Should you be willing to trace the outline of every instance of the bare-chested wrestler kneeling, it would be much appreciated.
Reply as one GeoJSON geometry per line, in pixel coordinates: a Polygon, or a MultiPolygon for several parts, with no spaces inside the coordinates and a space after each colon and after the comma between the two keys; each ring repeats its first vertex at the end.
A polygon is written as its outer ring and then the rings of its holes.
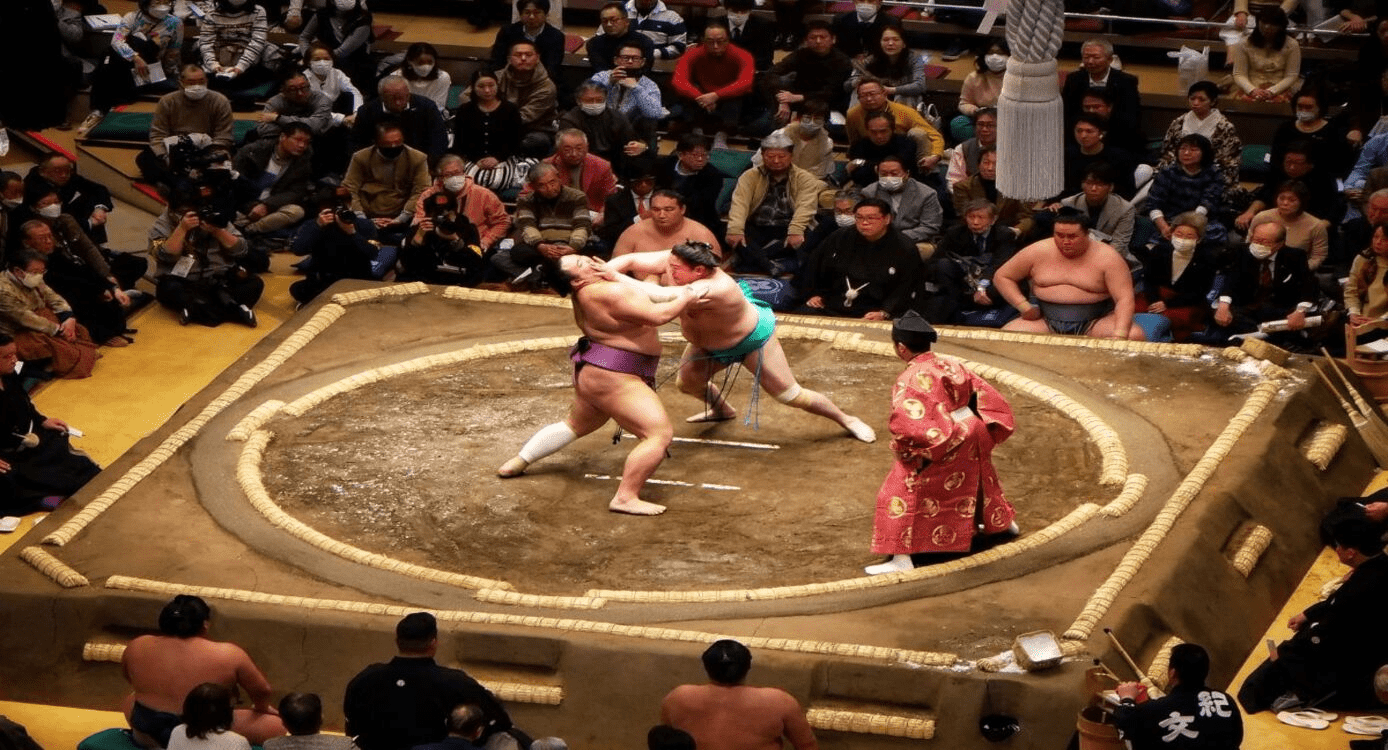
{"type": "Polygon", "coordinates": [[[635,252],[646,252],[667,249],[680,242],[698,241],[718,248],[718,241],[712,232],[702,224],[687,217],[684,199],[678,192],[666,189],[653,191],[650,200],[650,216],[635,223],[621,234],[612,253],[613,258],[635,252]]]}
{"type": "Polygon", "coordinates": [[[1128,265],[1113,247],[1089,238],[1087,217],[1080,214],[1063,214],[1055,218],[1052,238],[1036,242],[1021,250],[996,271],[993,282],[1000,295],[1020,311],[1021,316],[1007,324],[1003,329],[1037,333],[1057,333],[1103,338],[1144,340],[1144,331],[1133,323],[1135,306],[1132,279],[1128,265]],[[1019,286],[1028,279],[1039,305],[1031,305],[1019,286]]]}
{"type": "Polygon", "coordinates": [[[532,462],[556,452],[580,437],[595,431],[612,418],[639,441],[627,457],[619,486],[608,507],[612,511],[640,515],[662,514],[666,507],[639,499],[640,489],[661,463],[674,434],[669,418],[653,388],[661,351],[657,327],[672,320],[698,299],[700,291],[692,287],[675,290],[667,301],[653,302],[643,290],[616,281],[616,275],[599,259],[577,255],[561,257],[555,287],[563,294],[571,286],[575,320],[583,335],[573,349],[575,399],[567,419],[542,428],[526,442],[518,454],[498,470],[499,477],[518,477],[532,462]]]}
{"type": "Polygon", "coordinates": [[[706,410],[687,419],[691,422],[722,421],[737,415],[711,380],[714,374],[739,361],[751,372],[760,372],[760,386],[781,403],[833,420],[862,442],[874,442],[876,433],[862,420],[846,414],[824,395],[798,385],[775,333],[775,316],[769,306],[753,297],[731,276],[719,267],[719,258],[707,242],[683,242],[670,250],[629,254],[613,259],[607,266],[614,271],[634,274],[641,278],[659,277],[664,285],[681,285],[707,281],[707,304],[687,307],[680,316],[683,335],[689,343],[684,353],[677,379],[681,392],[706,399],[706,410]]]}
{"type": "Polygon", "coordinates": [[[178,595],[164,607],[159,616],[160,635],[142,635],[131,641],[122,655],[123,670],[133,689],[122,706],[137,743],[146,748],[166,748],[173,729],[182,722],[179,715],[189,692],[202,683],[216,683],[236,691],[243,690],[252,703],[252,708],[235,709],[231,730],[259,746],[267,739],[286,734],[275,707],[270,704],[271,686],[248,654],[236,644],[209,640],[207,636],[211,612],[205,601],[198,596],[178,595]]]}

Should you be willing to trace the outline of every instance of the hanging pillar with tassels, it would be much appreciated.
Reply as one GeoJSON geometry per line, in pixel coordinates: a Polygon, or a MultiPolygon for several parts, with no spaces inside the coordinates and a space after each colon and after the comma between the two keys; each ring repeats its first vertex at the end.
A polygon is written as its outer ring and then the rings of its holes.
{"type": "Polygon", "coordinates": [[[1007,9],[1006,37],[1011,50],[998,105],[998,171],[996,183],[1001,195],[1026,201],[1050,198],[1062,193],[1064,176],[1063,113],[1056,59],[1064,34],[1064,9],[1062,0],[1010,0],[1007,9]]]}

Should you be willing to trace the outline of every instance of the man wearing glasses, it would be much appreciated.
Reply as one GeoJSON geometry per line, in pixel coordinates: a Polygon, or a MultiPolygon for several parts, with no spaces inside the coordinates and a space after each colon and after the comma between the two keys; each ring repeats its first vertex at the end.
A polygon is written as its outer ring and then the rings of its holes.
{"type": "Polygon", "coordinates": [[[647,58],[638,43],[623,43],[619,48],[612,67],[597,72],[589,80],[604,86],[607,91],[607,106],[626,116],[639,136],[649,144],[654,145],[658,122],[663,116],[663,101],[659,87],[654,80],[645,75],[647,58]]]}
{"type": "Polygon", "coordinates": [[[298,73],[288,78],[283,84],[279,93],[267,101],[265,108],[258,117],[257,134],[261,137],[276,137],[290,123],[299,122],[307,126],[315,138],[324,135],[333,124],[331,108],[333,103],[325,94],[313,90],[304,74],[298,73]]]}
{"type": "Polygon", "coordinates": [[[625,6],[619,2],[609,2],[601,8],[599,16],[600,26],[598,34],[588,39],[585,45],[588,61],[597,72],[614,68],[614,61],[621,47],[627,45],[636,45],[641,49],[644,65],[643,72],[649,72],[650,66],[655,58],[654,44],[650,37],[632,28],[625,6]]]}

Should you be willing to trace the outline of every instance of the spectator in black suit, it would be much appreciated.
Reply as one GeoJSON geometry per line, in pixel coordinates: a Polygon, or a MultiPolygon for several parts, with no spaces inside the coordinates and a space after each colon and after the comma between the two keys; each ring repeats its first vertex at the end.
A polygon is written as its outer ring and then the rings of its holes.
{"type": "MultiPolygon", "coordinates": [[[[935,252],[926,265],[927,293],[921,306],[923,315],[933,323],[952,323],[965,311],[1005,310],[1010,307],[992,286],[992,278],[995,271],[1017,252],[1017,235],[1011,228],[997,223],[997,206],[982,199],[972,201],[964,207],[964,221],[949,226],[936,244],[935,252]]],[[[997,319],[998,326],[1004,323],[1011,315],[997,319]]]]}
{"type": "Polygon", "coordinates": [[[614,66],[616,57],[621,46],[631,44],[637,45],[643,50],[647,74],[656,57],[654,44],[649,36],[632,28],[625,6],[622,2],[609,2],[599,10],[600,33],[588,39],[585,44],[588,61],[595,71],[607,70],[614,66]]]}
{"type": "Polygon", "coordinates": [[[1107,90],[1112,98],[1112,105],[1109,117],[1109,130],[1121,132],[1129,130],[1138,131],[1140,120],[1140,99],[1138,79],[1134,75],[1111,68],[1114,57],[1112,44],[1105,39],[1092,39],[1085,42],[1081,48],[1082,68],[1067,75],[1062,93],[1067,126],[1072,126],[1083,107],[1084,96],[1090,89],[1099,88],[1107,90]]]}
{"type": "Polygon", "coordinates": [[[1274,221],[1256,226],[1250,234],[1250,244],[1246,250],[1235,252],[1224,274],[1224,292],[1218,299],[1211,327],[1191,338],[1201,343],[1222,344],[1232,335],[1255,331],[1260,323],[1285,319],[1289,330],[1270,335],[1269,339],[1283,348],[1304,341],[1307,313],[1317,300],[1317,288],[1304,251],[1285,246],[1286,229],[1274,221]]]}
{"type": "Polygon", "coordinates": [[[912,138],[895,131],[895,118],[891,110],[867,116],[864,124],[867,130],[867,137],[852,145],[848,152],[849,161],[848,165],[850,181],[861,187],[875,183],[877,179],[876,168],[881,159],[889,155],[899,158],[914,178],[919,179],[919,171],[916,167],[918,145],[912,138]]]}
{"type": "Polygon", "coordinates": [[[776,118],[781,125],[790,121],[792,107],[807,99],[816,99],[826,102],[831,110],[843,112],[847,111],[848,95],[842,85],[853,73],[852,59],[834,45],[835,38],[829,25],[822,21],[812,21],[807,24],[805,44],[784,57],[772,67],[764,79],[764,88],[777,107],[776,118]]]}
{"type": "MultiPolygon", "coordinates": [[[[1123,149],[1134,156],[1140,162],[1145,163],[1149,161],[1149,147],[1146,138],[1140,128],[1118,130],[1108,127],[1106,131],[1106,143],[1123,149]]],[[[1106,123],[1111,123],[1114,97],[1110,90],[1103,88],[1089,88],[1081,97],[1081,112],[1097,115],[1103,118],[1106,123]]]]}
{"type": "Polygon", "coordinates": [[[622,187],[606,199],[602,223],[595,231],[608,249],[615,248],[617,240],[626,229],[649,215],[650,201],[656,186],[656,165],[653,159],[644,155],[629,159],[624,163],[620,174],[622,187]]]}
{"type": "MultiPolygon", "coordinates": [[[[1241,231],[1245,231],[1258,213],[1276,205],[1276,196],[1280,186],[1292,179],[1306,184],[1310,196],[1304,207],[1306,212],[1330,222],[1332,226],[1338,226],[1345,213],[1346,206],[1343,194],[1338,188],[1336,175],[1315,161],[1316,148],[1304,141],[1297,141],[1286,146],[1279,161],[1271,164],[1267,180],[1254,194],[1254,200],[1245,211],[1234,219],[1234,226],[1241,231]]],[[[1363,247],[1352,247],[1347,249],[1351,256],[1363,247]]]]}
{"type": "Polygon", "coordinates": [[[551,5],[550,0],[517,0],[515,5],[521,20],[499,28],[490,52],[492,69],[500,70],[508,64],[511,45],[518,41],[533,41],[542,64],[552,80],[559,80],[566,44],[566,38],[563,32],[546,21],[551,5]]]}
{"type": "Polygon", "coordinates": [[[754,0],[725,0],[724,5],[727,11],[726,19],[729,27],[731,42],[753,54],[755,68],[759,73],[768,70],[772,67],[778,33],[774,23],[751,13],[755,5],[754,0]]]}
{"type": "Polygon", "coordinates": [[[403,77],[392,75],[382,79],[378,86],[378,97],[369,101],[358,110],[351,132],[351,151],[355,152],[375,145],[377,126],[388,121],[398,123],[405,138],[405,144],[427,154],[431,164],[444,154],[447,147],[447,130],[438,107],[428,98],[412,93],[409,84],[403,77]]]}
{"type": "Polygon", "coordinates": [[[107,241],[106,223],[108,214],[114,207],[110,192],[106,187],[77,173],[76,165],[61,154],[53,153],[42,159],[25,177],[25,191],[37,190],[42,186],[57,192],[61,202],[62,212],[72,216],[86,235],[97,245],[105,245],[107,241]]]}
{"type": "Polygon", "coordinates": [[[1129,153],[1107,142],[1106,122],[1099,116],[1081,112],[1071,130],[1073,138],[1066,144],[1064,167],[1065,173],[1063,195],[1072,195],[1081,191],[1083,178],[1096,164],[1106,164],[1112,170],[1115,193],[1128,200],[1133,199],[1136,189],[1134,181],[1135,159],[1129,153]]]}
{"type": "Polygon", "coordinates": [[[890,26],[901,29],[900,19],[887,13],[883,7],[882,0],[856,0],[854,10],[834,15],[832,22],[832,29],[835,36],[835,46],[851,58],[861,54],[865,49],[865,44],[877,30],[884,26],[890,26]]]}
{"type": "Polygon", "coordinates": [[[725,234],[724,226],[718,204],[727,175],[708,162],[710,142],[708,137],[686,133],[677,144],[675,153],[667,157],[658,165],[657,187],[678,191],[685,199],[687,217],[702,224],[719,237],[725,234]]]}
{"type": "Polygon", "coordinates": [[[1384,554],[1380,527],[1367,519],[1344,518],[1330,529],[1337,558],[1353,569],[1336,592],[1293,617],[1287,624],[1296,633],[1277,647],[1277,658],[1267,660],[1250,674],[1236,696],[1247,712],[1279,711],[1305,705],[1342,710],[1366,710],[1380,705],[1374,693],[1374,672],[1388,660],[1388,642],[1382,637],[1381,626],[1388,617],[1388,598],[1382,594],[1388,587],[1388,559],[1384,554]]]}

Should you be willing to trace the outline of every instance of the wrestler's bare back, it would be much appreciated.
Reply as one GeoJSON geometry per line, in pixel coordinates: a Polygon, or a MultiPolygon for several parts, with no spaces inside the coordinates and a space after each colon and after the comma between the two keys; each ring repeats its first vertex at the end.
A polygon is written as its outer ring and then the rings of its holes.
{"type": "Polygon", "coordinates": [[[721,269],[715,269],[706,279],[710,285],[706,297],[707,305],[686,308],[680,318],[683,335],[692,346],[705,351],[730,348],[740,342],[756,328],[758,321],[757,309],[748,301],[734,278],[721,269]]]}
{"type": "Polygon", "coordinates": [[[1077,257],[1067,257],[1058,250],[1052,238],[1036,242],[1025,248],[1005,264],[999,271],[1018,281],[1030,278],[1033,293],[1042,301],[1066,304],[1085,304],[1109,300],[1115,296],[1110,289],[1111,274],[1116,272],[1126,276],[1129,271],[1121,256],[1109,245],[1095,241],[1089,242],[1087,251],[1077,257]]]}
{"type": "Polygon", "coordinates": [[[622,315],[621,311],[627,307],[621,303],[636,296],[639,292],[615,282],[600,282],[575,290],[573,297],[575,322],[583,333],[594,342],[629,351],[657,355],[661,353],[658,329],[645,322],[637,322],[622,315]]]}
{"type": "Polygon", "coordinates": [[[739,685],[734,686],[708,684],[704,685],[683,685],[670,692],[663,701],[661,711],[662,722],[688,732],[692,735],[699,750],[780,750],[787,739],[796,750],[816,750],[817,742],[805,718],[803,709],[791,695],[780,689],[739,685]]]}
{"type": "MultiPolygon", "coordinates": [[[[246,652],[235,644],[212,641],[201,637],[181,638],[162,635],[139,636],[128,645],[123,657],[124,670],[133,690],[133,699],[152,709],[181,714],[184,698],[193,688],[205,682],[243,688],[249,693],[269,693],[269,684],[246,652]]],[[[127,698],[126,714],[132,701],[127,698]]]]}

